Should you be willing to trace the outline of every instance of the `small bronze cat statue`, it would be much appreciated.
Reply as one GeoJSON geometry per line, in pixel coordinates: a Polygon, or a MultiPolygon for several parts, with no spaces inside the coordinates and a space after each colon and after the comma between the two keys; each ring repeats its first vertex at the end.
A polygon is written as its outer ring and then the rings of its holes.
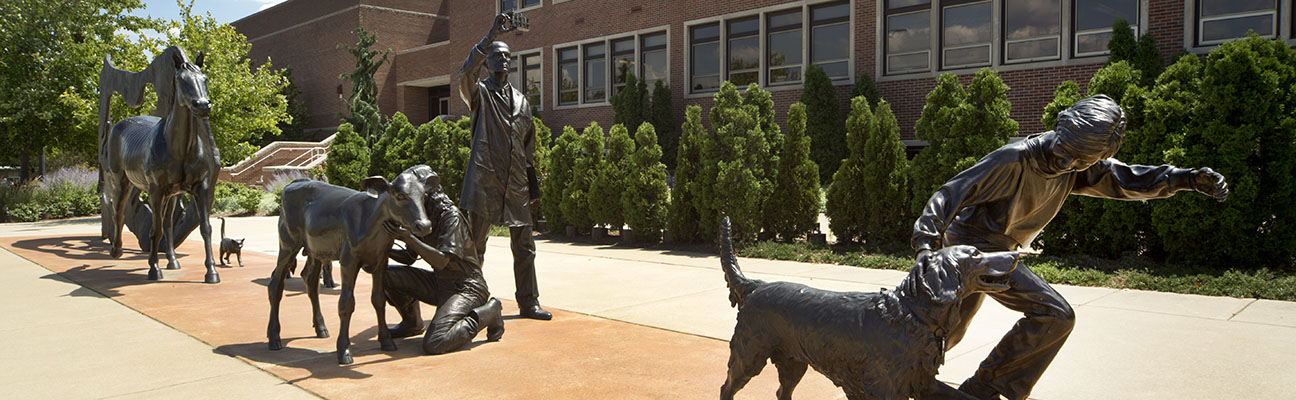
{"type": "Polygon", "coordinates": [[[220,259],[223,266],[229,266],[229,256],[234,254],[237,258],[239,268],[244,266],[241,259],[241,250],[246,239],[234,239],[226,237],[225,226],[225,217],[217,217],[222,221],[221,228],[220,259]]]}

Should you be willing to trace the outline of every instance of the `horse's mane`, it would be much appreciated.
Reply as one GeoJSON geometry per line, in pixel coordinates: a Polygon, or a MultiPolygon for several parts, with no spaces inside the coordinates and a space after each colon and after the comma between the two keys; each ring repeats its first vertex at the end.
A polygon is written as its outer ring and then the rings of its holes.
{"type": "Polygon", "coordinates": [[[151,83],[158,99],[153,115],[159,117],[164,117],[170,114],[174,105],[174,87],[172,80],[177,71],[174,60],[179,57],[187,68],[190,64],[182,49],[176,46],[169,46],[154,58],[149,65],[139,72],[135,72],[119,69],[114,66],[110,56],[105,56],[104,63],[99,78],[99,129],[98,136],[101,151],[104,146],[111,126],[109,122],[110,114],[110,102],[113,92],[120,93],[125,104],[133,108],[139,107],[143,101],[146,85],[151,83]]]}

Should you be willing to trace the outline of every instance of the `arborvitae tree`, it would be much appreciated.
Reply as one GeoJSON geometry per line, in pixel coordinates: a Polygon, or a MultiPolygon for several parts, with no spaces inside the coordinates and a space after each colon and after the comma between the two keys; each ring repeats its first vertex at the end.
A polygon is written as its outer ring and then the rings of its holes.
{"type": "Polygon", "coordinates": [[[360,183],[367,175],[369,164],[369,152],[364,140],[354,130],[350,123],[342,123],[338,129],[337,135],[329,146],[328,158],[325,167],[325,174],[331,184],[359,190],[360,183]]]}
{"type": "Polygon", "coordinates": [[[852,90],[850,95],[852,99],[859,96],[864,96],[868,99],[870,109],[876,110],[878,103],[881,99],[880,93],[876,87],[875,82],[868,73],[861,73],[857,78],[855,85],[852,90]]]}
{"type": "Polygon", "coordinates": [[[747,98],[743,97],[732,83],[725,82],[714,96],[715,104],[710,113],[710,119],[715,132],[715,142],[703,154],[701,180],[704,195],[698,197],[715,199],[710,205],[699,204],[702,225],[700,229],[705,238],[717,234],[721,215],[729,215],[733,224],[734,239],[751,240],[759,231],[762,223],[761,208],[772,192],[777,159],[771,151],[770,141],[782,141],[777,125],[772,122],[772,104],[769,93],[753,83],[747,87],[747,98]]]}
{"type": "Polygon", "coordinates": [[[1052,129],[1056,124],[1057,115],[1062,111],[1070,107],[1083,98],[1079,91],[1079,87],[1076,82],[1069,80],[1065,80],[1056,87],[1053,101],[1046,105],[1043,116],[1041,118],[1041,122],[1045,129],[1052,129]]]}
{"type": "Polygon", "coordinates": [[[914,216],[908,212],[908,202],[909,190],[908,186],[909,168],[905,152],[905,145],[900,140],[898,123],[889,103],[880,100],[875,111],[876,131],[869,136],[864,146],[864,157],[866,161],[862,170],[863,186],[868,192],[862,198],[865,213],[863,234],[866,241],[876,243],[887,241],[891,242],[906,243],[912,231],[914,216]]]}
{"type": "Polygon", "coordinates": [[[679,144],[679,130],[675,121],[674,111],[670,89],[659,80],[654,83],[652,97],[650,121],[656,129],[659,142],[663,152],[662,161],[667,167],[669,171],[674,171],[676,165],[677,151],[679,144]]]}
{"type": "Polygon", "coordinates": [[[340,78],[351,84],[351,91],[345,101],[349,115],[340,117],[344,120],[352,124],[357,132],[370,144],[377,142],[383,130],[381,118],[377,105],[377,85],[373,76],[390,55],[390,48],[384,51],[370,50],[370,47],[376,43],[377,34],[358,26],[351,32],[357,36],[357,43],[353,45],[339,45],[355,58],[355,67],[350,73],[342,74],[340,78]]]}
{"type": "Polygon", "coordinates": [[[805,134],[806,113],[804,104],[798,102],[792,105],[788,112],[788,120],[789,134],[785,137],[774,192],[778,194],[769,198],[764,209],[766,231],[775,233],[784,240],[789,241],[805,236],[817,226],[820,206],[820,190],[818,166],[809,160],[810,138],[805,134]]]}
{"type": "Polygon", "coordinates": [[[1137,83],[1142,86],[1150,86],[1154,84],[1156,78],[1162,71],[1161,55],[1156,45],[1156,41],[1154,37],[1146,33],[1136,40],[1133,30],[1124,19],[1117,18],[1113,26],[1113,37],[1108,43],[1108,49],[1110,53],[1108,60],[1108,65],[1127,60],[1134,69],[1142,72],[1142,79],[1137,83]]]}
{"type": "Polygon", "coordinates": [[[588,233],[593,224],[593,220],[589,214],[590,206],[590,193],[596,177],[604,153],[604,131],[596,122],[592,122],[579,137],[579,152],[574,161],[572,171],[572,179],[565,189],[561,207],[564,219],[574,226],[582,233],[588,233]]]}
{"type": "Polygon", "coordinates": [[[1182,194],[1153,204],[1153,222],[1172,259],[1221,267],[1248,266],[1291,267],[1296,246],[1296,208],[1291,205],[1296,195],[1296,52],[1285,41],[1264,39],[1252,33],[1245,38],[1221,44],[1206,57],[1191,123],[1173,142],[1177,145],[1164,152],[1170,164],[1188,168],[1210,167],[1227,178],[1232,193],[1226,202],[1217,202],[1205,196],[1182,194]]]}
{"type": "Polygon", "coordinates": [[[621,198],[626,223],[634,232],[636,241],[656,241],[665,226],[669,203],[669,196],[666,181],[666,166],[660,162],[662,151],[658,145],[654,127],[650,122],[639,125],[635,137],[637,148],[629,158],[625,189],[621,198]]]}
{"type": "Polygon", "coordinates": [[[830,79],[818,65],[812,65],[806,70],[804,87],[800,101],[806,105],[807,121],[807,133],[811,140],[811,158],[819,167],[821,183],[827,184],[840,163],[846,156],[846,151],[840,144],[844,141],[845,135],[841,128],[844,122],[841,113],[841,106],[836,99],[836,90],[830,79]]]}
{"type": "Polygon", "coordinates": [[[571,126],[565,126],[562,133],[556,140],[552,150],[545,162],[547,175],[541,184],[541,208],[547,222],[551,229],[560,230],[571,224],[565,217],[562,210],[562,204],[566,191],[572,180],[576,159],[580,153],[579,136],[571,126]]]}
{"type": "Polygon", "coordinates": [[[370,176],[384,176],[390,180],[407,168],[426,161],[419,161],[418,155],[415,151],[415,141],[417,130],[403,113],[397,112],[393,116],[381,138],[372,149],[369,171],[370,176]]]}
{"type": "MultiPolygon", "coordinates": [[[[547,160],[552,150],[552,133],[550,129],[544,125],[540,118],[533,116],[533,122],[535,129],[535,146],[533,166],[535,170],[536,178],[542,182],[546,179],[548,172],[548,164],[547,160]]],[[[537,202],[533,201],[529,206],[533,221],[538,221],[544,219],[543,207],[537,202]]]]}
{"type": "Polygon", "coordinates": [[[915,136],[930,143],[914,160],[913,191],[912,205],[914,210],[920,210],[934,191],[959,172],[974,165],[977,160],[1006,143],[1007,139],[1017,133],[1017,123],[1009,117],[1011,106],[1006,97],[1007,87],[993,70],[983,68],[977,72],[966,91],[952,74],[943,74],[938,80],[938,85],[927,97],[927,103],[915,128],[915,136]]]}
{"type": "Polygon", "coordinates": [[[700,233],[701,214],[698,208],[698,204],[711,204],[705,199],[700,199],[701,177],[703,166],[702,152],[710,146],[711,136],[702,125],[699,106],[691,105],[686,108],[686,117],[682,129],[677,156],[674,185],[671,191],[670,214],[668,227],[673,239],[681,241],[697,241],[704,240],[700,233]]]}
{"type": "Polygon", "coordinates": [[[606,226],[612,229],[620,229],[624,224],[624,213],[621,207],[621,196],[625,189],[627,171],[630,169],[628,157],[635,149],[635,141],[630,137],[626,125],[616,124],[610,129],[607,141],[607,150],[599,164],[597,174],[589,192],[589,215],[594,224],[600,226],[606,226]]]}
{"type": "Polygon", "coordinates": [[[871,137],[877,135],[877,125],[874,114],[869,107],[867,97],[857,96],[851,100],[851,111],[846,122],[846,145],[849,157],[842,161],[827,190],[826,215],[829,219],[829,226],[838,242],[859,242],[863,240],[868,217],[862,197],[873,197],[872,188],[864,186],[864,170],[868,162],[865,146],[871,137]]]}
{"type": "Polygon", "coordinates": [[[614,123],[623,124],[630,130],[636,130],[638,125],[649,120],[651,110],[645,81],[637,79],[633,73],[628,73],[627,77],[626,86],[610,99],[614,110],[614,123]]]}

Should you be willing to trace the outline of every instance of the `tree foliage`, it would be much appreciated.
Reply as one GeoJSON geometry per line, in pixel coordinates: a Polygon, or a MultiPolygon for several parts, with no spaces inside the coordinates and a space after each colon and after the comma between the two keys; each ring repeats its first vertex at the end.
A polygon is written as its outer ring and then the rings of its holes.
{"type": "Polygon", "coordinates": [[[788,133],[785,138],[774,190],[775,195],[770,197],[764,208],[766,230],[774,233],[784,240],[790,241],[804,236],[817,228],[820,205],[820,188],[818,166],[809,159],[810,139],[806,134],[806,115],[805,104],[795,102],[788,111],[788,133]]]}
{"type": "Polygon", "coordinates": [[[779,157],[771,150],[782,145],[783,140],[779,126],[773,122],[773,104],[770,93],[751,83],[747,88],[744,97],[732,83],[725,82],[714,96],[715,104],[710,111],[710,120],[715,133],[714,140],[702,153],[701,191],[695,200],[701,219],[700,231],[704,237],[715,237],[722,214],[729,216],[733,225],[733,237],[737,240],[753,240],[763,224],[762,208],[772,193],[779,157]],[[697,200],[712,199],[709,205],[697,200]]]}
{"type": "Polygon", "coordinates": [[[339,127],[336,136],[329,146],[328,158],[325,167],[325,174],[331,184],[358,190],[363,179],[368,176],[369,163],[369,150],[366,145],[364,139],[357,134],[350,123],[342,123],[339,127]]]}
{"type": "MultiPolygon", "coordinates": [[[[536,178],[542,182],[548,177],[548,159],[549,155],[552,151],[552,132],[539,118],[533,116],[533,124],[535,131],[535,147],[533,155],[533,162],[532,166],[535,170],[536,178]]],[[[528,204],[533,220],[538,221],[544,218],[543,208],[539,201],[534,201],[528,204]]]]}
{"type": "Polygon", "coordinates": [[[582,233],[588,233],[594,222],[590,214],[590,194],[603,158],[604,148],[604,131],[596,122],[592,122],[582,132],[577,143],[577,152],[574,159],[572,170],[572,179],[564,189],[564,194],[561,204],[562,218],[582,233]]]}
{"type": "Polygon", "coordinates": [[[709,146],[712,139],[701,123],[701,110],[699,106],[691,105],[687,107],[678,149],[674,183],[671,193],[670,212],[668,227],[673,239],[681,241],[697,241],[704,240],[701,235],[701,215],[698,204],[710,204],[700,198],[704,184],[701,178],[703,172],[702,153],[709,146]]]}
{"type": "Polygon", "coordinates": [[[297,141],[309,141],[315,139],[304,132],[309,125],[311,117],[305,102],[298,98],[302,93],[293,80],[292,67],[286,67],[279,73],[284,77],[286,84],[280,93],[284,96],[286,104],[286,111],[291,120],[281,120],[278,124],[280,134],[273,138],[269,135],[263,135],[259,145],[265,145],[274,140],[297,141]]]}
{"type": "Polygon", "coordinates": [[[840,145],[846,139],[842,128],[844,120],[841,114],[841,106],[836,99],[836,90],[831,80],[819,65],[812,65],[806,70],[804,86],[800,100],[806,106],[806,131],[811,140],[811,150],[810,157],[819,167],[821,183],[827,184],[848,152],[840,145]]]}
{"type": "Polygon", "coordinates": [[[1162,72],[1163,66],[1161,55],[1157,47],[1155,38],[1151,35],[1146,33],[1136,39],[1132,28],[1125,19],[1117,18],[1113,25],[1112,38],[1108,43],[1109,56],[1108,65],[1123,61],[1129,63],[1134,69],[1143,72],[1138,84],[1145,87],[1153,85],[1157,76],[1162,72]]]}
{"type": "Polygon", "coordinates": [[[417,130],[403,113],[397,111],[391,119],[381,137],[371,150],[369,172],[369,176],[383,176],[390,180],[394,180],[396,175],[408,168],[418,164],[427,164],[427,159],[421,159],[416,151],[417,130]]]}
{"type": "Polygon", "coordinates": [[[977,160],[1006,143],[1007,139],[1017,133],[1017,122],[1008,117],[1011,107],[1006,97],[1007,87],[993,70],[983,68],[977,72],[965,90],[954,75],[947,73],[939,76],[937,87],[927,95],[922,113],[915,127],[915,137],[930,144],[914,158],[911,178],[913,194],[911,203],[913,211],[920,209],[935,190],[959,172],[973,165],[977,160]]]}
{"type": "Polygon", "coordinates": [[[556,139],[551,151],[545,161],[547,173],[541,184],[541,208],[548,224],[553,229],[562,229],[566,226],[573,225],[564,214],[562,205],[569,186],[573,178],[576,159],[580,155],[579,136],[571,126],[564,126],[562,134],[556,139]]]}
{"type": "Polygon", "coordinates": [[[338,45],[353,56],[355,63],[355,69],[339,77],[350,84],[350,92],[345,101],[349,115],[339,117],[355,126],[357,132],[371,144],[377,142],[384,129],[377,103],[377,84],[374,79],[374,73],[388,60],[390,49],[382,51],[369,49],[376,43],[377,34],[362,27],[357,27],[351,32],[358,38],[355,45],[338,45]]]}
{"type": "Polygon", "coordinates": [[[864,186],[864,170],[868,162],[865,146],[871,137],[877,135],[877,122],[874,114],[868,105],[868,97],[858,96],[851,100],[851,111],[845,124],[847,135],[845,142],[849,157],[843,161],[828,187],[825,213],[829,220],[829,227],[839,242],[859,242],[863,240],[868,215],[861,197],[870,197],[872,188],[864,186]]]}
{"type": "Polygon", "coordinates": [[[662,151],[662,161],[667,167],[669,171],[674,171],[677,157],[677,152],[679,145],[679,130],[676,123],[672,98],[670,89],[659,80],[654,83],[652,95],[650,121],[655,128],[662,151]]]}
{"type": "Polygon", "coordinates": [[[614,114],[614,124],[623,124],[628,129],[634,131],[641,123],[651,120],[651,106],[645,81],[636,78],[635,74],[627,73],[626,86],[611,98],[614,114]]]}
{"type": "Polygon", "coordinates": [[[608,227],[612,229],[619,229],[623,226],[625,221],[621,198],[625,188],[627,172],[630,168],[628,157],[635,151],[635,141],[630,137],[626,126],[622,124],[614,124],[610,130],[607,139],[607,150],[598,165],[597,174],[589,190],[590,217],[595,225],[608,227]]]}
{"type": "Polygon", "coordinates": [[[654,126],[649,122],[640,125],[635,135],[636,149],[628,159],[624,190],[620,200],[626,223],[635,233],[635,239],[639,241],[656,241],[665,225],[670,200],[666,183],[666,166],[661,162],[662,152],[658,144],[654,126]]]}
{"type": "Polygon", "coordinates": [[[861,73],[857,78],[854,86],[850,94],[850,98],[861,96],[865,96],[869,103],[870,110],[876,110],[881,97],[879,90],[877,89],[874,81],[868,73],[861,73]]]}
{"type": "Polygon", "coordinates": [[[914,215],[908,212],[909,189],[908,185],[909,173],[904,144],[900,140],[898,123],[889,103],[880,100],[874,113],[877,129],[867,139],[863,145],[863,157],[865,161],[862,170],[862,190],[853,194],[858,195],[864,212],[862,235],[865,241],[876,243],[886,241],[900,243],[906,243],[913,228],[914,215]]]}

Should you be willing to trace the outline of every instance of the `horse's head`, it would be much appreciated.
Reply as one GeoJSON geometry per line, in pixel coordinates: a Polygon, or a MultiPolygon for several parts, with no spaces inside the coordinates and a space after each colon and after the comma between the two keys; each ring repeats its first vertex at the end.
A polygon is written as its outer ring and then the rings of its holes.
{"type": "Polygon", "coordinates": [[[200,52],[195,62],[191,63],[185,60],[183,55],[179,52],[172,52],[175,65],[174,90],[177,102],[190,110],[193,115],[200,118],[205,118],[209,116],[211,108],[211,103],[208,95],[206,75],[201,71],[205,55],[200,52]]]}

